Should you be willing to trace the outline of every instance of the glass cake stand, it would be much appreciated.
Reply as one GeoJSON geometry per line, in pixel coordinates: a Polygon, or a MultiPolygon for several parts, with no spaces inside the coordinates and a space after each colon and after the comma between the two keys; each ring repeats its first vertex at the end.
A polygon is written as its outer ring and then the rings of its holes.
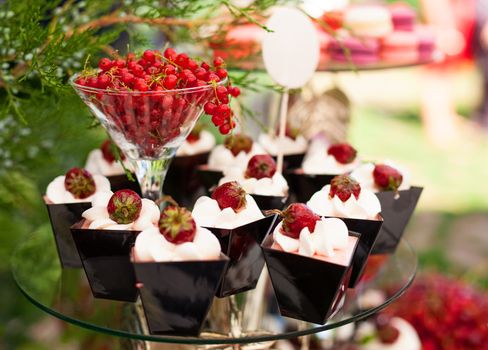
{"type": "Polygon", "coordinates": [[[404,239],[400,244],[395,254],[385,257],[381,264],[375,264],[373,272],[369,271],[368,277],[355,288],[346,294],[343,308],[324,325],[311,324],[280,316],[270,285],[260,289],[262,294],[257,296],[258,306],[248,304],[249,300],[255,300],[258,290],[239,294],[236,299],[243,300],[244,323],[238,333],[224,329],[225,322],[217,322],[216,318],[227,314],[217,308],[223,304],[228,305],[225,300],[216,298],[200,337],[167,336],[153,335],[148,333],[140,302],[132,303],[93,298],[83,269],[62,269],[59,263],[54,242],[50,233],[35,235],[17,247],[12,257],[11,268],[16,283],[27,299],[42,310],[66,322],[94,331],[128,340],[133,348],[142,349],[150,349],[150,342],[181,344],[192,344],[200,348],[216,349],[229,347],[235,349],[241,348],[239,344],[251,344],[250,348],[271,348],[274,342],[280,339],[295,338],[336,328],[365,318],[381,310],[401,296],[413,281],[417,268],[417,257],[411,246],[404,239]],[[372,303],[368,295],[377,294],[378,291],[386,292],[387,298],[378,303],[372,303]]]}

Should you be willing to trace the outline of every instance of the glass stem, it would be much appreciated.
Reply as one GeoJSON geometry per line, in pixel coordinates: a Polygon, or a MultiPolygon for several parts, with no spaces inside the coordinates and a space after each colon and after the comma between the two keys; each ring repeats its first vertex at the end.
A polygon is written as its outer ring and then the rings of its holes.
{"type": "Polygon", "coordinates": [[[163,195],[162,193],[164,181],[170,164],[177,149],[167,157],[155,160],[151,159],[140,159],[134,160],[136,176],[140,186],[143,198],[150,199],[154,201],[161,199],[163,195]]]}

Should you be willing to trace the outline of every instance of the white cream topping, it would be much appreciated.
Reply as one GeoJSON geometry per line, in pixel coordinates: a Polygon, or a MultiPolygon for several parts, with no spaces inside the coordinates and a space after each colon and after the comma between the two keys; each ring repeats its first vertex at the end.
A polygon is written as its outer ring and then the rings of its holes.
{"type": "Polygon", "coordinates": [[[316,222],[314,231],[310,232],[307,226],[303,228],[298,239],[287,236],[281,233],[282,221],[278,224],[273,233],[273,239],[285,252],[297,252],[301,255],[312,257],[316,254],[326,257],[331,257],[335,255],[335,250],[342,250],[347,248],[348,244],[348,231],[347,227],[343,221],[337,218],[322,218],[316,222]]]}
{"type": "MultiPolygon", "coordinates": [[[[422,346],[420,340],[416,331],[412,325],[403,319],[397,317],[391,318],[391,325],[399,331],[399,336],[395,342],[391,344],[384,344],[379,341],[380,340],[374,339],[365,344],[361,345],[360,349],[367,350],[421,350],[422,346]]],[[[359,341],[367,337],[374,336],[376,332],[375,327],[370,323],[364,323],[359,328],[356,337],[359,341]]]]}
{"type": "Polygon", "coordinates": [[[86,198],[80,199],[75,198],[72,193],[66,190],[64,185],[65,179],[65,175],[59,176],[50,182],[46,190],[46,196],[49,201],[55,204],[66,203],[90,202],[95,195],[101,192],[110,191],[110,183],[108,179],[104,176],[100,175],[93,175],[94,183],[95,181],[96,190],[94,194],[86,198]]]}
{"type": "Polygon", "coordinates": [[[194,142],[188,142],[186,139],[183,143],[178,149],[176,155],[179,156],[188,156],[208,152],[215,146],[216,142],[215,138],[212,133],[203,129],[200,133],[200,138],[194,142]]]}
{"type": "Polygon", "coordinates": [[[134,249],[134,257],[136,262],[157,262],[178,261],[201,260],[209,260],[218,259],[221,251],[221,247],[217,238],[207,229],[197,226],[197,230],[193,242],[188,242],[180,244],[174,244],[166,240],[156,227],[150,227],[141,232],[136,239],[134,249]]]}
{"type": "Polygon", "coordinates": [[[298,154],[306,152],[308,146],[308,142],[302,135],[298,135],[295,140],[286,136],[283,140],[276,136],[267,134],[261,134],[258,139],[258,143],[263,147],[265,151],[272,155],[277,155],[280,149],[284,155],[298,154]]]}
{"type": "Polygon", "coordinates": [[[198,226],[207,227],[213,227],[225,229],[233,229],[264,218],[264,216],[257,205],[254,199],[250,195],[246,195],[246,207],[237,213],[231,208],[226,208],[221,210],[216,200],[206,196],[199,197],[194,206],[192,213],[193,218],[198,226]]]}
{"type": "Polygon", "coordinates": [[[334,216],[347,218],[366,219],[374,220],[381,211],[381,205],[378,199],[374,193],[367,189],[361,188],[360,194],[358,200],[353,194],[345,203],[336,195],[331,199],[329,195],[331,185],[327,185],[317,192],[316,192],[306,204],[317,214],[323,216],[334,216]]]}
{"type": "MultiPolygon", "coordinates": [[[[375,192],[379,192],[380,190],[376,185],[374,179],[373,173],[375,168],[375,164],[371,163],[365,163],[356,168],[351,174],[354,179],[360,183],[361,188],[365,188],[371,191],[375,192]]],[[[398,170],[402,175],[403,179],[401,184],[398,190],[408,190],[411,186],[410,182],[411,174],[405,168],[385,159],[385,161],[377,164],[384,164],[392,167],[398,170]]]]}
{"type": "Polygon", "coordinates": [[[276,173],[270,178],[263,178],[259,179],[253,178],[245,178],[246,169],[238,168],[227,168],[224,172],[224,177],[219,181],[219,185],[232,181],[237,181],[242,186],[246,193],[267,196],[286,196],[288,193],[288,183],[282,174],[276,173]]]}
{"type": "MultiPolygon", "coordinates": [[[[106,176],[120,175],[125,173],[123,166],[121,165],[119,161],[109,162],[103,157],[103,152],[99,149],[94,149],[88,155],[85,167],[86,170],[93,174],[100,174],[106,176]]],[[[131,163],[127,160],[124,160],[124,164],[127,169],[132,169],[131,163]]]]}
{"type": "Polygon", "coordinates": [[[107,208],[108,203],[113,194],[110,190],[106,192],[102,192],[95,195],[92,200],[92,207],[83,212],[82,217],[90,222],[88,229],[120,230],[130,230],[141,231],[151,227],[155,227],[159,221],[160,213],[159,207],[152,201],[148,199],[142,199],[142,207],[139,217],[134,222],[127,224],[118,224],[110,218],[107,208]]]}
{"type": "Polygon", "coordinates": [[[239,167],[245,169],[249,161],[254,155],[267,153],[255,142],[254,142],[250,152],[248,153],[241,151],[235,157],[230,150],[223,145],[217,145],[211,152],[209,156],[208,165],[209,169],[214,170],[218,170],[223,171],[227,168],[232,167],[239,167]]]}
{"type": "Polygon", "coordinates": [[[302,164],[302,169],[305,174],[329,174],[336,175],[348,173],[356,168],[361,163],[357,156],[353,162],[347,164],[343,164],[336,161],[335,157],[327,153],[329,145],[325,140],[319,139],[313,141],[306,155],[302,164]]]}

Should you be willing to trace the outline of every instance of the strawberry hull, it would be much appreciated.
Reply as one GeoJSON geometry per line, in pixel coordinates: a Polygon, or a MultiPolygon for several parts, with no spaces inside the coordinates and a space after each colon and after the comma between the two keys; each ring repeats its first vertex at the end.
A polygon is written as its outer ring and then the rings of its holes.
{"type": "Polygon", "coordinates": [[[290,187],[290,191],[296,196],[297,201],[305,203],[311,198],[313,194],[320,190],[325,186],[329,184],[334,177],[338,175],[334,174],[306,174],[297,172],[297,169],[293,169],[295,170],[286,171],[284,175],[290,187]]]}
{"type": "Polygon", "coordinates": [[[192,206],[195,201],[203,193],[202,183],[197,175],[197,167],[206,163],[210,152],[206,152],[193,155],[185,156],[178,156],[173,159],[166,176],[163,189],[163,193],[170,195],[182,206],[192,206]]]}
{"type": "Polygon", "coordinates": [[[395,191],[388,191],[376,193],[381,205],[382,210],[381,214],[384,219],[384,222],[379,233],[378,238],[373,248],[372,254],[390,254],[394,253],[402,237],[406,227],[415,209],[423,189],[422,187],[411,187],[411,189],[399,191],[399,196],[397,199],[395,191]]]}
{"type": "MultiPolygon", "coordinates": [[[[124,189],[129,189],[141,195],[141,191],[139,183],[135,180],[135,181],[130,181],[127,176],[126,174],[122,174],[118,175],[106,176],[109,181],[111,186],[111,190],[114,192],[124,189]]],[[[136,179],[136,178],[135,174],[132,174],[133,178],[136,179]]]]}
{"type": "Polygon", "coordinates": [[[82,264],[70,231],[71,226],[82,219],[82,213],[91,207],[91,202],[82,202],[80,203],[46,204],[54,236],[59,259],[62,267],[65,268],[81,268],[82,264]]]}
{"type": "Polygon", "coordinates": [[[150,333],[183,336],[198,336],[207,315],[229,259],[222,254],[219,260],[139,263],[133,263],[134,267],[141,297],[143,307],[150,333]]]}
{"type": "Polygon", "coordinates": [[[270,210],[275,209],[282,210],[285,206],[287,202],[288,197],[286,196],[270,196],[251,194],[251,195],[254,199],[255,200],[258,207],[262,210],[270,210]]]}
{"type": "Polygon", "coordinates": [[[207,165],[203,165],[198,167],[197,168],[197,173],[200,180],[208,194],[211,193],[212,188],[218,185],[219,180],[224,176],[223,171],[209,169],[207,165]]]}
{"type": "Polygon", "coordinates": [[[233,229],[207,228],[219,239],[222,253],[228,256],[230,260],[216,294],[217,297],[225,297],[249,290],[254,289],[261,274],[264,264],[264,259],[260,245],[266,235],[271,232],[279,221],[277,215],[272,215],[256,221],[233,229]]]}
{"type": "Polygon", "coordinates": [[[140,231],[90,229],[82,228],[83,221],[71,226],[71,232],[94,297],[98,298],[121,301],[131,302],[135,302],[138,296],[134,270],[130,260],[132,247],[134,246],[136,238],[140,231]]]}
{"type": "MultiPolygon", "coordinates": [[[[341,265],[314,258],[307,257],[294,253],[289,253],[272,248],[273,238],[270,233],[261,245],[270,277],[281,315],[317,324],[323,324],[339,310],[348,285],[352,270],[352,258],[358,246],[357,239],[353,254],[346,265],[341,265]]],[[[350,236],[360,237],[357,233],[349,232],[350,236]]]]}

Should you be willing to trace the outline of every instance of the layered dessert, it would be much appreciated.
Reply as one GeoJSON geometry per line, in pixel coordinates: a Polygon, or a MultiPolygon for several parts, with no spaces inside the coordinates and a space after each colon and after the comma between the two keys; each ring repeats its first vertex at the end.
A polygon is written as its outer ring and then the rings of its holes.
{"type": "Polygon", "coordinates": [[[130,163],[126,160],[125,156],[117,147],[114,143],[109,140],[105,140],[101,145],[99,149],[92,150],[88,155],[85,167],[86,170],[93,174],[100,174],[106,176],[123,175],[125,172],[124,167],[131,169],[130,168],[130,163]],[[124,166],[117,160],[115,153],[115,149],[117,149],[120,156],[120,160],[124,162],[124,166]]]}
{"type": "Polygon", "coordinates": [[[358,181],[347,175],[340,175],[333,178],[330,184],[314,194],[306,204],[317,214],[323,216],[333,216],[349,218],[372,220],[376,220],[381,211],[381,205],[378,199],[374,193],[366,188],[362,188],[358,181]]]}
{"type": "Polygon", "coordinates": [[[73,203],[90,202],[95,194],[102,192],[110,191],[110,182],[104,175],[93,175],[85,169],[76,167],[70,169],[65,175],[56,177],[54,180],[50,182],[46,190],[45,201],[49,204],[73,203]]]}
{"type": "Polygon", "coordinates": [[[412,31],[395,31],[382,38],[381,43],[381,58],[385,61],[396,63],[415,62],[419,59],[419,40],[416,34],[412,31]]]}
{"type": "Polygon", "coordinates": [[[163,210],[159,218],[157,225],[150,226],[143,230],[137,237],[134,248],[134,262],[161,262],[194,260],[215,260],[219,259],[221,251],[221,247],[217,238],[207,229],[196,225],[191,213],[186,208],[170,205],[163,210]]]}
{"type": "Polygon", "coordinates": [[[105,230],[121,230],[142,231],[155,225],[159,218],[159,208],[153,201],[143,198],[142,200],[137,193],[131,190],[119,190],[114,193],[110,191],[101,192],[95,195],[92,200],[92,207],[84,212],[81,216],[86,220],[82,228],[105,230]]]}
{"type": "Polygon", "coordinates": [[[393,25],[391,15],[388,9],[383,6],[370,4],[372,5],[358,5],[349,7],[346,11],[344,16],[343,23],[344,27],[349,29],[353,35],[358,37],[375,38],[383,37],[393,30],[393,25]]]}
{"type": "Polygon", "coordinates": [[[235,181],[231,181],[222,184],[215,189],[210,197],[204,196],[200,197],[196,202],[193,209],[192,214],[197,225],[205,227],[215,227],[225,229],[233,229],[264,218],[264,216],[253,198],[242,188],[240,184],[235,181]]]}
{"type": "Polygon", "coordinates": [[[410,173],[404,168],[389,161],[384,161],[386,162],[376,164],[372,163],[365,163],[360,166],[351,173],[351,177],[360,183],[361,187],[373,192],[388,191],[397,191],[408,190],[410,187],[410,173]]]}
{"type": "Polygon", "coordinates": [[[208,162],[208,169],[211,170],[223,171],[230,167],[239,167],[244,168],[251,157],[257,154],[262,154],[266,153],[259,144],[255,143],[249,136],[242,134],[237,134],[226,137],[223,145],[218,145],[211,151],[208,162]]]}
{"type": "Polygon", "coordinates": [[[344,142],[332,144],[325,148],[314,147],[310,149],[302,164],[303,173],[308,174],[331,174],[336,175],[348,173],[357,167],[361,163],[357,156],[357,150],[348,143],[344,142]]]}
{"type": "Polygon", "coordinates": [[[229,168],[224,171],[224,177],[218,182],[221,184],[232,181],[237,181],[248,194],[253,194],[267,196],[286,196],[288,193],[288,184],[282,174],[276,172],[276,163],[270,155],[263,154],[254,156],[248,161],[246,169],[236,168],[229,168]]]}

